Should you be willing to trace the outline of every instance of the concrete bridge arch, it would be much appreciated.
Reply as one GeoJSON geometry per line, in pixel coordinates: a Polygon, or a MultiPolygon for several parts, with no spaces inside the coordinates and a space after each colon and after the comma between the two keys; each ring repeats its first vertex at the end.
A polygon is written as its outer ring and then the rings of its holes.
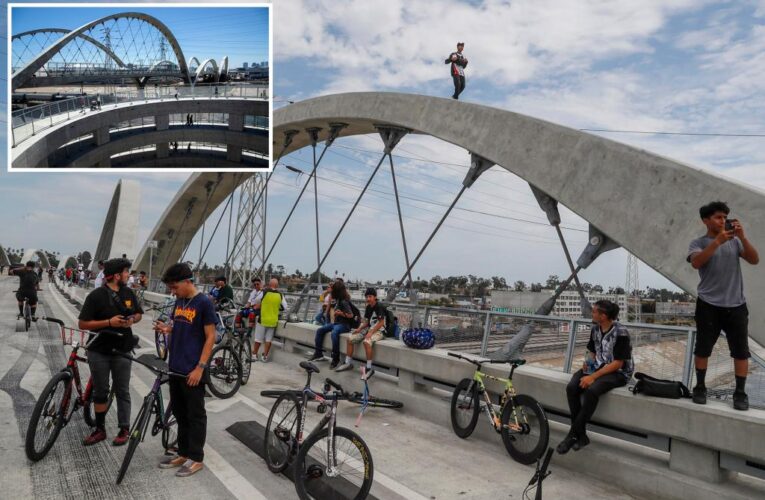
{"type": "Polygon", "coordinates": [[[97,261],[120,257],[124,254],[129,256],[133,253],[137,237],[140,212],[140,185],[138,181],[121,179],[115,188],[104,222],[98,244],[91,263],[91,269],[96,273],[98,269],[97,261]]]}
{"type": "MultiPolygon", "coordinates": [[[[289,105],[274,112],[274,151],[281,151],[286,131],[300,131],[285,150],[286,154],[311,144],[306,128],[320,127],[319,140],[326,139],[332,122],[348,123],[340,135],[345,136],[376,133],[375,125],[403,127],[415,133],[426,134],[462,147],[517,175],[539,190],[566,206],[685,291],[695,294],[698,276],[685,260],[689,241],[705,232],[698,215],[698,206],[713,199],[730,200],[737,217],[750,229],[749,238],[761,252],[765,252],[765,233],[757,230],[756,222],[765,219],[765,195],[758,190],[668,158],[604,138],[505,110],[443,98],[399,93],[363,92],[324,96],[289,105]],[[636,228],[630,221],[640,221],[636,228]]],[[[757,304],[765,300],[765,265],[755,266],[742,264],[749,304],[757,304]]],[[[765,344],[765,309],[751,306],[750,337],[765,344]]]]}

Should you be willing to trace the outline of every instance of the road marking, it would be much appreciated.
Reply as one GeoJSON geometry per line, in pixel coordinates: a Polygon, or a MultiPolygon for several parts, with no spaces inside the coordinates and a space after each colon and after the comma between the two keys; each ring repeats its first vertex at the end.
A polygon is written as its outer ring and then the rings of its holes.
{"type": "MultiPolygon", "coordinates": [[[[267,500],[268,499],[257,489],[211,446],[207,443],[204,450],[206,458],[204,464],[232,494],[239,499],[267,500]]],[[[130,380],[133,387],[139,394],[147,394],[152,389],[136,376],[132,376],[130,380]]],[[[73,313],[65,306],[60,298],[58,293],[54,293],[54,297],[64,312],[73,323],[77,320],[73,313]]],[[[227,400],[216,400],[209,403],[205,406],[211,406],[215,403],[219,402],[228,402],[235,398],[227,400]]],[[[262,411],[266,411],[266,415],[269,415],[265,408],[261,407],[262,411]]]]}

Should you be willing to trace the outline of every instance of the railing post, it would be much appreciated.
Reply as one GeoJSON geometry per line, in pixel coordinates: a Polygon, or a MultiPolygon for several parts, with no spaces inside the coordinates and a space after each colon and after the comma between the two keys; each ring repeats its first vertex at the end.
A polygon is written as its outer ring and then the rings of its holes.
{"type": "Polygon", "coordinates": [[[571,373],[571,369],[573,361],[574,350],[576,339],[577,320],[573,319],[569,321],[569,336],[568,341],[563,370],[566,373],[571,373]]]}
{"type": "Polygon", "coordinates": [[[491,311],[487,311],[486,316],[482,341],[481,346],[481,356],[485,357],[487,353],[491,322],[491,311]]]}
{"type": "Polygon", "coordinates": [[[309,295],[308,300],[307,299],[303,318],[303,322],[308,322],[312,320],[312,318],[310,318],[310,313],[311,311],[310,306],[313,299],[313,295],[309,295]]]}
{"type": "Polygon", "coordinates": [[[696,329],[689,329],[688,332],[687,343],[684,357],[684,361],[682,377],[682,381],[686,386],[690,386],[694,363],[693,364],[694,358],[693,353],[696,335],[696,329]]]}

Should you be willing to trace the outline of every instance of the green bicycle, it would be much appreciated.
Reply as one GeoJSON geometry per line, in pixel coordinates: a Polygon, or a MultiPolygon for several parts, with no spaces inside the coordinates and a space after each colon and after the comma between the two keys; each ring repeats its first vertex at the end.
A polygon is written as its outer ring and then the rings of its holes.
{"type": "Polygon", "coordinates": [[[510,456],[518,462],[527,465],[536,462],[543,454],[547,448],[549,439],[549,425],[545,412],[539,403],[530,396],[516,393],[512,381],[513,373],[517,367],[525,364],[525,360],[519,359],[503,361],[469,358],[449,351],[448,355],[470,362],[477,367],[472,379],[466,378],[458,383],[453,394],[451,404],[451,422],[455,434],[461,438],[468,438],[474,430],[481,411],[485,411],[494,430],[501,434],[503,442],[510,456]],[[513,366],[507,379],[491,376],[481,371],[482,363],[509,363],[513,366]],[[492,403],[484,383],[484,378],[504,384],[504,390],[500,397],[499,409],[492,403]]]}

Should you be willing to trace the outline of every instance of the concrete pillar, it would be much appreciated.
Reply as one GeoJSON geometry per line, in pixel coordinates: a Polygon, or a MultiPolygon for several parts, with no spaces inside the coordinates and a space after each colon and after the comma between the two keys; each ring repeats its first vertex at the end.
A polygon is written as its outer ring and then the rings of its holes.
{"type": "Polygon", "coordinates": [[[157,143],[156,146],[156,154],[157,158],[167,158],[169,154],[169,145],[166,141],[161,143],[157,143]]]}
{"type": "Polygon", "coordinates": [[[105,126],[98,129],[94,131],[94,137],[95,145],[100,146],[105,144],[109,142],[110,138],[109,133],[109,126],[105,126]]]}
{"type": "Polygon", "coordinates": [[[227,160],[234,162],[241,162],[242,154],[242,147],[229,144],[227,146],[227,160]]]}
{"type": "Polygon", "coordinates": [[[720,468],[719,460],[720,456],[719,451],[707,448],[678,439],[672,438],[670,442],[670,469],[677,472],[706,481],[716,483],[724,482],[733,477],[735,473],[720,468]]]}
{"type": "Polygon", "coordinates": [[[289,339],[285,338],[283,338],[283,350],[289,353],[294,353],[299,352],[299,350],[296,343],[289,339]]]}
{"type": "Polygon", "coordinates": [[[229,130],[236,131],[242,131],[244,124],[244,115],[233,114],[229,114],[229,130]]]}
{"type": "Polygon", "coordinates": [[[426,387],[420,384],[415,381],[415,373],[406,370],[398,369],[398,383],[399,387],[406,391],[411,392],[422,390],[426,387]]]}
{"type": "Polygon", "coordinates": [[[169,127],[169,115],[165,114],[163,115],[156,115],[155,118],[156,130],[167,130],[169,127]]]}

